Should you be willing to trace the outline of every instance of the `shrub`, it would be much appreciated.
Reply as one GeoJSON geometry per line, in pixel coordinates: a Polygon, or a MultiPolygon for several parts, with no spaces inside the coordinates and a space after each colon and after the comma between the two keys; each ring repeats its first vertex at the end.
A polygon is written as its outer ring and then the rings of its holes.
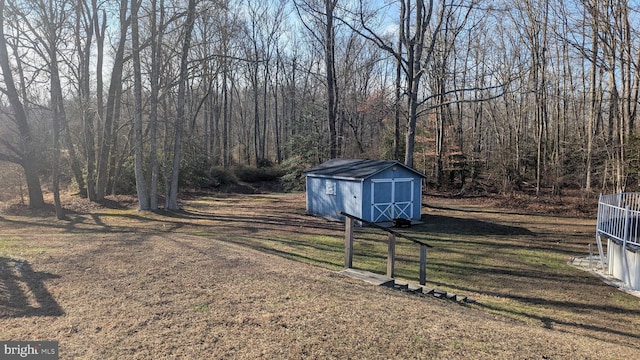
{"type": "Polygon", "coordinates": [[[303,191],[305,188],[305,179],[304,172],[311,167],[301,156],[296,155],[290,158],[283,162],[282,167],[284,174],[281,178],[286,190],[291,191],[303,191]]]}
{"type": "Polygon", "coordinates": [[[239,181],[232,172],[220,166],[210,167],[208,174],[208,186],[212,187],[216,187],[222,185],[228,185],[235,184],[239,181]]]}
{"type": "Polygon", "coordinates": [[[236,178],[241,181],[250,183],[278,181],[284,173],[280,168],[272,166],[258,167],[254,167],[239,165],[237,165],[232,168],[232,171],[236,178]]]}
{"type": "Polygon", "coordinates": [[[207,159],[203,156],[189,158],[183,157],[181,163],[181,167],[179,175],[180,179],[180,187],[204,187],[209,185],[209,180],[208,171],[209,165],[207,159]]]}
{"type": "Polygon", "coordinates": [[[136,182],[134,164],[134,160],[132,156],[126,158],[121,167],[119,167],[117,177],[113,180],[114,184],[113,189],[115,194],[136,194],[136,182]]]}

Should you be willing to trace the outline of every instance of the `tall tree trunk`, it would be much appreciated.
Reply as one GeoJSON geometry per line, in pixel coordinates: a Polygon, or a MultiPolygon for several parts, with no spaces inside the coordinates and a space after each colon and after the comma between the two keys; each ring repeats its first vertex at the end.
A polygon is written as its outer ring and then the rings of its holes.
{"type": "MultiPolygon", "coordinates": [[[[111,133],[111,142],[107,167],[107,177],[106,175],[107,183],[105,193],[107,195],[116,193],[117,178],[117,172],[119,164],[127,155],[127,151],[121,151],[119,144],[119,136],[117,136],[119,130],[121,130],[120,124],[122,107],[122,99],[123,93],[122,89],[119,89],[113,102],[115,104],[112,116],[111,133]]],[[[123,137],[126,139],[130,139],[130,137],[123,137]]]]}
{"type": "Polygon", "coordinates": [[[228,76],[228,71],[226,61],[225,62],[223,73],[223,82],[222,86],[223,94],[222,119],[222,126],[221,143],[223,164],[223,168],[227,168],[230,164],[229,133],[229,121],[230,116],[229,111],[229,99],[228,76]]]}
{"type": "Polygon", "coordinates": [[[181,158],[181,144],[185,114],[185,101],[186,85],[188,74],[188,57],[191,40],[191,36],[194,24],[196,0],[189,0],[186,18],[180,66],[180,72],[178,81],[177,108],[173,160],[169,195],[167,199],[165,208],[169,210],[179,210],[177,200],[180,164],[181,158]]]}
{"type": "Polygon", "coordinates": [[[591,39],[593,44],[592,53],[590,60],[591,64],[590,79],[590,99],[589,116],[587,126],[587,132],[585,178],[585,192],[591,192],[592,184],[592,156],[594,132],[594,125],[598,116],[599,110],[597,88],[597,75],[599,44],[599,37],[598,33],[599,27],[599,18],[597,5],[593,7],[594,11],[593,16],[592,32],[591,39]]]}
{"type": "Polygon", "coordinates": [[[262,163],[257,166],[261,166],[265,164],[265,160],[268,155],[266,146],[267,142],[267,138],[268,110],[268,88],[271,82],[270,78],[269,63],[269,54],[266,54],[266,57],[264,67],[264,74],[262,94],[262,107],[263,111],[262,128],[260,140],[260,159],[262,163]]]}
{"type": "Polygon", "coordinates": [[[546,145],[545,136],[548,118],[547,103],[547,82],[546,78],[547,56],[546,50],[548,41],[547,36],[549,1],[545,0],[542,16],[542,25],[538,23],[533,5],[527,3],[527,9],[530,13],[531,23],[531,31],[532,71],[533,74],[532,85],[534,90],[535,106],[535,115],[537,128],[536,141],[536,195],[539,195],[541,190],[542,173],[546,157],[544,146],[546,145]]]}
{"type": "Polygon", "coordinates": [[[142,128],[142,80],[138,17],[139,5],[138,0],[131,0],[131,33],[134,79],[134,136],[135,140],[134,145],[134,168],[136,184],[136,190],[138,198],[138,210],[150,210],[150,203],[148,188],[145,179],[143,167],[144,167],[144,150],[142,128]]]}
{"type": "MultiPolygon", "coordinates": [[[[427,7],[424,0],[418,0],[415,4],[415,8],[408,2],[401,7],[405,9],[406,16],[404,24],[399,25],[404,28],[403,32],[404,34],[403,43],[407,53],[406,64],[406,68],[408,96],[407,100],[409,113],[408,117],[405,144],[405,164],[410,167],[414,166],[415,141],[419,102],[418,97],[420,89],[420,82],[423,75],[423,66],[430,63],[433,58],[433,51],[439,31],[443,20],[444,6],[442,6],[441,12],[435,28],[432,32],[431,38],[428,44],[426,40],[426,34],[432,17],[434,6],[434,1],[430,0],[427,7]],[[415,15],[412,20],[411,15],[415,10],[415,15]]],[[[402,58],[402,53],[396,56],[402,58]]],[[[402,0],[402,4],[406,1],[402,0]]]]}
{"type": "MultiPolygon", "coordinates": [[[[89,81],[89,69],[91,53],[90,43],[90,36],[85,39],[84,65],[85,73],[85,83],[82,87],[84,90],[83,98],[85,102],[84,125],[83,123],[87,168],[86,181],[88,198],[92,201],[97,201],[96,166],[96,153],[95,134],[100,132],[100,124],[104,120],[103,87],[103,73],[102,68],[104,60],[104,42],[107,23],[106,16],[106,12],[102,10],[102,21],[97,3],[97,0],[91,0],[92,22],[87,25],[95,31],[96,43],[96,108],[92,112],[90,109],[90,103],[91,95],[89,81]],[[96,129],[96,121],[97,119],[98,127],[96,129]]],[[[87,33],[91,33],[88,29],[87,33]]]]}
{"type": "Polygon", "coordinates": [[[107,100],[106,111],[102,132],[101,143],[99,154],[97,170],[96,201],[102,201],[107,191],[109,164],[111,153],[111,146],[113,141],[114,119],[119,113],[121,104],[117,100],[122,90],[122,75],[124,63],[124,53],[126,41],[126,36],[129,23],[127,16],[128,0],[121,0],[120,7],[120,34],[119,43],[113,61],[113,65],[107,100]]]}
{"type": "Polygon", "coordinates": [[[20,164],[24,171],[28,191],[30,208],[40,208],[44,206],[44,201],[38,171],[37,156],[35,150],[35,141],[32,135],[25,109],[21,100],[13,78],[4,31],[4,14],[5,0],[0,0],[0,66],[2,72],[6,94],[14,114],[14,120],[18,128],[22,146],[20,164]]]}
{"type": "MultiPolygon", "coordinates": [[[[52,52],[49,67],[50,67],[51,85],[50,94],[51,92],[51,102],[53,115],[52,122],[53,151],[52,162],[52,187],[56,217],[59,219],[64,219],[64,210],[63,212],[60,196],[60,138],[60,122],[62,102],[63,101],[61,91],[57,66],[57,60],[55,55],[52,52]]],[[[55,51],[55,44],[49,44],[53,45],[50,49],[50,51],[55,51]]]]}
{"type": "MultiPolygon", "coordinates": [[[[58,219],[64,219],[64,213],[61,202],[60,195],[60,134],[61,130],[60,125],[61,119],[65,116],[61,84],[58,66],[57,53],[57,38],[54,20],[54,14],[49,14],[43,16],[43,21],[46,25],[46,38],[43,42],[49,54],[49,59],[45,59],[49,64],[50,86],[51,103],[53,115],[52,123],[53,147],[52,172],[52,186],[55,212],[58,219]]],[[[51,9],[53,5],[50,0],[48,8],[51,9]]]]}
{"type": "MultiPolygon", "coordinates": [[[[400,58],[396,58],[395,88],[394,124],[394,144],[393,142],[394,159],[398,161],[400,160],[400,129],[401,107],[402,90],[401,86],[402,62],[400,58]]],[[[405,1],[400,1],[400,6],[401,6],[399,14],[400,17],[399,22],[398,42],[396,52],[398,54],[402,54],[403,52],[404,26],[401,25],[405,23],[405,1]]]]}
{"type": "Polygon", "coordinates": [[[151,29],[151,58],[150,91],[150,113],[149,117],[150,157],[151,178],[149,196],[149,206],[152,211],[158,209],[158,197],[159,167],[157,133],[158,124],[159,88],[160,69],[162,60],[162,49],[164,21],[164,0],[160,0],[160,4],[157,6],[157,0],[152,0],[151,29]],[[159,22],[158,21],[158,11],[160,11],[159,22]]]}
{"type": "MultiPolygon", "coordinates": [[[[437,188],[443,186],[444,170],[443,157],[445,153],[445,131],[446,125],[450,123],[450,111],[445,94],[446,93],[444,68],[436,71],[439,77],[436,81],[436,88],[439,95],[437,96],[438,106],[436,110],[435,144],[435,164],[436,184],[437,188]]],[[[443,58],[441,66],[444,67],[445,62],[443,58]]]]}
{"type": "Polygon", "coordinates": [[[276,159],[276,163],[279,164],[282,162],[281,135],[281,124],[280,117],[279,100],[280,78],[282,61],[280,53],[277,47],[276,69],[275,78],[275,84],[273,92],[274,112],[274,133],[275,139],[276,159]]]}
{"type": "Polygon", "coordinates": [[[337,4],[338,0],[325,0],[325,14],[326,18],[325,39],[325,65],[326,75],[327,97],[327,116],[330,140],[329,147],[329,157],[332,159],[339,156],[338,139],[337,129],[338,97],[337,82],[335,72],[335,39],[334,16],[334,11],[337,4]]]}
{"type": "Polygon", "coordinates": [[[251,75],[253,108],[253,119],[254,123],[253,140],[253,148],[255,165],[258,166],[261,157],[259,144],[260,134],[259,108],[258,75],[258,71],[259,63],[257,51],[257,44],[254,38],[254,48],[256,59],[254,63],[247,66],[251,66],[249,71],[251,75]]]}
{"type": "Polygon", "coordinates": [[[76,12],[75,35],[75,41],[78,54],[79,67],[78,81],[78,95],[80,99],[81,115],[85,153],[86,167],[86,195],[89,200],[95,201],[95,181],[94,177],[95,169],[95,143],[94,139],[95,133],[94,126],[95,112],[91,110],[90,70],[91,56],[91,44],[93,40],[94,26],[94,21],[98,16],[97,12],[89,9],[85,1],[77,1],[75,8],[76,12]],[[83,29],[81,21],[84,12],[86,12],[87,22],[83,29]]]}
{"type": "Polygon", "coordinates": [[[67,153],[69,165],[74,179],[79,188],[79,192],[82,196],[86,196],[86,187],[82,170],[82,166],[78,158],[72,139],[71,129],[70,129],[63,98],[57,56],[59,36],[57,32],[56,26],[61,27],[62,24],[53,23],[54,19],[57,23],[59,15],[54,13],[54,11],[64,11],[61,9],[56,9],[56,4],[49,0],[48,9],[50,22],[49,26],[50,28],[48,32],[49,40],[48,50],[52,61],[51,68],[56,73],[52,73],[51,85],[57,87],[57,89],[51,89],[58,94],[59,100],[58,110],[59,112],[59,122],[58,124],[60,131],[64,133],[64,144],[67,153]]]}

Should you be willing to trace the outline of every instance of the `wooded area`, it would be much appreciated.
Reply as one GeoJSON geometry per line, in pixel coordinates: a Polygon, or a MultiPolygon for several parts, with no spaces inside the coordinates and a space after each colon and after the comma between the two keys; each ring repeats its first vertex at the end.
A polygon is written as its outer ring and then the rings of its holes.
{"type": "Polygon", "coordinates": [[[159,192],[165,194],[165,209],[176,209],[179,185],[213,185],[216,174],[233,166],[278,167],[288,176],[335,157],[397,159],[429,175],[432,186],[478,191],[549,190],[558,193],[567,188],[594,191],[629,190],[638,186],[640,167],[640,140],[636,134],[640,81],[640,5],[623,0],[523,0],[519,2],[479,0],[273,0],[269,1],[193,0],[125,0],[115,1],[43,0],[0,0],[0,165],[4,169],[2,179],[15,178],[27,188],[31,208],[44,205],[41,181],[50,184],[59,211],[59,187],[71,183],[83,195],[98,202],[110,193],[137,192],[141,209],[158,209],[159,192]]]}

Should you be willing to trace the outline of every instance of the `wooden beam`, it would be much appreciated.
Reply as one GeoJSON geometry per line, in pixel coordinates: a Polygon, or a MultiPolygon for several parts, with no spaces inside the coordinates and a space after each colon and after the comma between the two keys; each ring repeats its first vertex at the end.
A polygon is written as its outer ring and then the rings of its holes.
{"type": "Polygon", "coordinates": [[[397,237],[404,238],[413,242],[420,245],[424,245],[431,248],[432,246],[420,240],[415,239],[403,234],[369,221],[365,220],[354,215],[349,214],[343,211],[338,211],[338,214],[345,216],[347,219],[351,219],[359,221],[368,225],[385,231],[389,233],[393,234],[397,237]]]}
{"type": "Polygon", "coordinates": [[[421,245],[420,248],[420,260],[419,277],[419,281],[420,285],[426,285],[426,274],[427,252],[427,248],[425,245],[421,245]]]}
{"type": "Polygon", "coordinates": [[[396,237],[393,233],[389,233],[388,236],[388,246],[387,269],[387,277],[393,278],[394,276],[395,260],[395,249],[396,237]]]}
{"type": "Polygon", "coordinates": [[[345,268],[352,268],[353,248],[353,227],[354,219],[347,217],[345,223],[345,268]]]}

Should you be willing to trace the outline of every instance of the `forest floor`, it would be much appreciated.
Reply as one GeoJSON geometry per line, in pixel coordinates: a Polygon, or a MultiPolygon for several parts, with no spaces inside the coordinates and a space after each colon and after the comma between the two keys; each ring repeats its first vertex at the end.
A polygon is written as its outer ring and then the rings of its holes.
{"type": "MultiPolygon", "coordinates": [[[[377,287],[337,274],[342,267],[344,225],[305,215],[305,194],[250,194],[194,193],[181,199],[182,212],[136,212],[134,197],[116,197],[101,206],[68,196],[63,199],[69,212],[67,221],[56,220],[51,209],[34,213],[16,204],[0,211],[0,340],[59,340],[60,359],[265,358],[359,358],[588,359],[638,358],[640,354],[640,300],[566,264],[574,256],[583,256],[594,239],[595,224],[593,200],[548,200],[536,203],[529,197],[455,199],[444,196],[426,196],[422,224],[402,231],[433,245],[428,258],[427,285],[471,297],[476,303],[464,304],[377,287]]],[[[386,253],[385,234],[370,228],[356,229],[354,267],[384,274],[386,253]]],[[[418,248],[399,240],[397,251],[397,276],[417,283],[418,248]]]]}

